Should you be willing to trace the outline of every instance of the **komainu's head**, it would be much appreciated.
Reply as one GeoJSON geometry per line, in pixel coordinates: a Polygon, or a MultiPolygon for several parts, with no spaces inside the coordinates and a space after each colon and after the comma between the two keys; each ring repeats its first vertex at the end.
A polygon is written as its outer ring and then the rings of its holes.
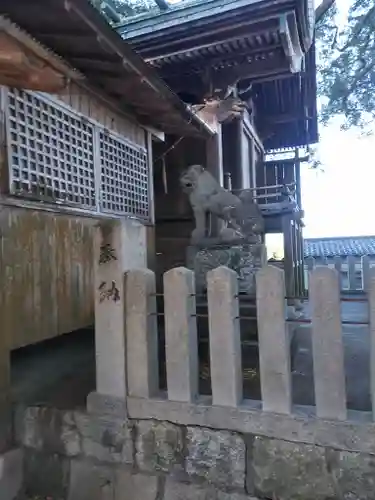
{"type": "Polygon", "coordinates": [[[195,190],[199,184],[199,180],[202,175],[205,171],[204,167],[200,165],[190,165],[186,170],[182,172],[179,179],[182,189],[185,193],[189,193],[195,190]]]}

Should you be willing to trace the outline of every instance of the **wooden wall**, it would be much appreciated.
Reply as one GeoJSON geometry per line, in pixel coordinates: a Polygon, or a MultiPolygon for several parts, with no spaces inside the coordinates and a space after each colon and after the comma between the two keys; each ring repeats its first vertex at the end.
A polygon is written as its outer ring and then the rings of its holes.
{"type": "MultiPolygon", "coordinates": [[[[0,292],[1,296],[0,313],[1,322],[0,335],[0,351],[2,342],[6,337],[9,349],[14,349],[94,324],[94,296],[92,241],[94,220],[77,215],[61,215],[51,212],[22,208],[15,208],[5,205],[8,193],[7,174],[7,160],[3,118],[4,114],[0,112],[0,177],[3,181],[0,186],[0,292]]],[[[117,111],[104,100],[73,82],[64,93],[52,96],[71,108],[96,121],[108,129],[141,146],[146,146],[146,131],[132,119],[117,111]]],[[[128,244],[133,245],[133,240],[129,239],[128,244]]]]}
{"type": "Polygon", "coordinates": [[[46,212],[1,207],[0,216],[0,265],[1,300],[0,304],[1,336],[7,337],[11,350],[84,327],[94,323],[93,247],[92,239],[93,233],[93,222],[82,218],[58,215],[46,212]]]}
{"type": "Polygon", "coordinates": [[[103,125],[105,128],[125,137],[135,143],[142,146],[146,146],[145,141],[145,132],[143,128],[139,126],[135,120],[117,111],[95,95],[90,93],[84,89],[79,87],[76,83],[72,82],[64,92],[54,97],[70,107],[74,110],[103,125]]]}

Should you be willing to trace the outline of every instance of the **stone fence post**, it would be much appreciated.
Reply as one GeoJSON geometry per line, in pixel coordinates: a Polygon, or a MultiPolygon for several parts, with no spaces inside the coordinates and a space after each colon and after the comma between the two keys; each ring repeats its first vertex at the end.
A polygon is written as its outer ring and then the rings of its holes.
{"type": "Polygon", "coordinates": [[[221,266],[207,273],[207,283],[210,353],[210,365],[213,405],[236,407],[242,400],[243,389],[242,384],[241,344],[239,322],[238,279],[236,272],[226,267],[221,266]]]}
{"type": "Polygon", "coordinates": [[[373,421],[375,421],[375,268],[373,267],[369,269],[367,293],[368,293],[368,307],[369,313],[370,335],[370,392],[372,405],[372,409],[373,421]]]}
{"type": "Polygon", "coordinates": [[[155,276],[152,270],[146,269],[129,270],[125,275],[126,297],[126,351],[128,386],[128,395],[146,398],[155,396],[159,391],[158,337],[155,276]]]}
{"type": "Polygon", "coordinates": [[[274,266],[270,265],[261,269],[256,276],[257,291],[256,295],[257,307],[260,377],[263,411],[290,414],[292,406],[291,367],[290,356],[290,347],[289,330],[286,325],[285,315],[286,309],[284,271],[274,266]]]}
{"type": "Polygon", "coordinates": [[[315,397],[317,416],[326,419],[345,419],[347,414],[346,407],[346,396],[344,362],[344,354],[341,321],[339,277],[337,271],[324,266],[317,266],[311,274],[310,279],[310,295],[312,322],[312,336],[314,377],[315,397]]]}
{"type": "Polygon", "coordinates": [[[174,401],[193,402],[198,394],[198,380],[199,376],[197,330],[196,317],[195,285],[194,272],[183,267],[178,267],[168,271],[164,275],[164,303],[165,325],[166,360],[167,377],[168,399],[174,401]]]}

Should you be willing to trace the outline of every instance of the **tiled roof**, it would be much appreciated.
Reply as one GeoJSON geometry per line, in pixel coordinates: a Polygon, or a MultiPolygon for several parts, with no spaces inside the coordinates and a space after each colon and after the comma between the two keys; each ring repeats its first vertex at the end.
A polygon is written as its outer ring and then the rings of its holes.
{"type": "Polygon", "coordinates": [[[346,237],[324,238],[312,238],[304,240],[304,249],[305,257],[324,257],[343,256],[356,255],[354,256],[371,255],[375,255],[375,236],[366,236],[360,237],[346,237]]]}

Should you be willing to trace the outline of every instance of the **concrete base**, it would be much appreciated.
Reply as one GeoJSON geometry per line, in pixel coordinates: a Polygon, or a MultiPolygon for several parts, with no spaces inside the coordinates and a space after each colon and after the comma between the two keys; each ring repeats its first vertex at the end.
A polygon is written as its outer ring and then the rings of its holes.
{"type": "Polygon", "coordinates": [[[237,272],[238,276],[239,291],[251,295],[255,295],[255,275],[258,269],[267,264],[266,246],[262,244],[235,243],[235,245],[223,244],[203,247],[189,246],[187,250],[187,267],[195,271],[196,288],[199,293],[206,289],[206,276],[207,272],[220,266],[225,266],[237,272]]]}
{"type": "Polygon", "coordinates": [[[118,398],[111,396],[99,394],[98,392],[94,391],[88,395],[87,400],[87,409],[88,413],[95,415],[109,415],[114,417],[123,418],[127,418],[126,402],[124,399],[118,398]]]}
{"type": "Polygon", "coordinates": [[[23,482],[23,452],[19,449],[14,449],[0,456],[0,500],[15,500],[21,490],[23,482]]]}

